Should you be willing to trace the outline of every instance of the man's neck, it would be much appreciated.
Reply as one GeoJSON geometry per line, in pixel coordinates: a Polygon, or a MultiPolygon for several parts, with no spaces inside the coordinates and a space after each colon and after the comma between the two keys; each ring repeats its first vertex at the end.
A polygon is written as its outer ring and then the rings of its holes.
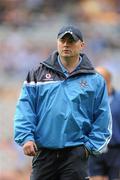
{"type": "Polygon", "coordinates": [[[60,57],[61,62],[68,71],[70,74],[75,68],[75,66],[76,68],[80,61],[79,55],[78,57],[71,58],[69,57],[66,58],[60,57]]]}

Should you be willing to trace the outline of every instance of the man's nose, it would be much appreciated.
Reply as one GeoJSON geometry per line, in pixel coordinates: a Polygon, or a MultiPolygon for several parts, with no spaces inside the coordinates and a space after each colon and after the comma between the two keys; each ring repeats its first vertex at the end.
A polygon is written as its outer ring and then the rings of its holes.
{"type": "Polygon", "coordinates": [[[69,43],[68,39],[67,41],[66,39],[64,42],[64,45],[68,45],[69,43]]]}

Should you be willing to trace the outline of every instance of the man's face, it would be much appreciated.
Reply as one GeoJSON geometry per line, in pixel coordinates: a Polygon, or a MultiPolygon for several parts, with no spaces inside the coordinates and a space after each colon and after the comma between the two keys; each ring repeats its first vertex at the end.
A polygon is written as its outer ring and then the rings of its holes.
{"type": "Polygon", "coordinates": [[[77,41],[74,40],[70,34],[66,34],[66,35],[62,37],[63,38],[57,40],[57,46],[59,54],[61,57],[67,57],[65,58],[70,57],[78,57],[80,53],[80,52],[83,48],[84,47],[84,43],[79,40],[77,41]]]}

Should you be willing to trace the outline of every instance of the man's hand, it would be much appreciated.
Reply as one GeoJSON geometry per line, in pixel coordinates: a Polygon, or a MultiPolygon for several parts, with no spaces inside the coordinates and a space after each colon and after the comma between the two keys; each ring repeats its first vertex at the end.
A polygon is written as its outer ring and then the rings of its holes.
{"type": "Polygon", "coordinates": [[[35,156],[37,151],[37,147],[35,143],[33,141],[30,141],[26,142],[23,146],[23,150],[25,155],[31,156],[35,156]]]}

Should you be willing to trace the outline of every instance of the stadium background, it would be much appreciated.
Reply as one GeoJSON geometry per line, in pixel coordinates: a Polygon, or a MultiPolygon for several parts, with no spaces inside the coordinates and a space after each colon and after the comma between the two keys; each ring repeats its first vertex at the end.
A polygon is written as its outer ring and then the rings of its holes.
{"type": "Polygon", "coordinates": [[[68,0],[63,1],[49,0],[0,0],[0,180],[28,180],[29,178],[31,159],[24,156],[21,148],[16,145],[13,140],[13,120],[15,109],[17,99],[19,95],[21,86],[25,78],[28,71],[39,64],[39,62],[45,59],[49,53],[56,49],[56,38],[58,30],[64,25],[69,24],[73,24],[79,27],[83,33],[86,45],[85,52],[95,65],[102,65],[108,68],[113,74],[113,83],[116,88],[120,90],[120,81],[119,83],[120,72],[120,4],[119,0],[68,0]]]}

